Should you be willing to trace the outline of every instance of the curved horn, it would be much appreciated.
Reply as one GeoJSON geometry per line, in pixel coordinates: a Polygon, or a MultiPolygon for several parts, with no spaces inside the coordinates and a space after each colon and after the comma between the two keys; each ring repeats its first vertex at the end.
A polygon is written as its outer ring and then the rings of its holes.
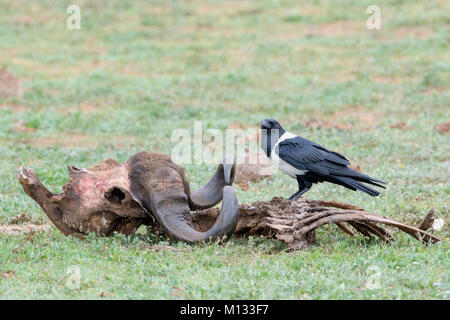
{"type": "Polygon", "coordinates": [[[237,224],[238,212],[238,203],[236,195],[231,186],[226,186],[221,188],[221,199],[223,197],[223,202],[220,214],[212,228],[205,232],[200,232],[193,228],[191,224],[191,216],[188,198],[185,192],[182,178],[178,172],[172,168],[160,168],[145,181],[144,186],[149,196],[149,202],[145,201],[149,204],[154,215],[168,235],[172,238],[188,242],[195,242],[217,238],[225,236],[230,237],[235,229],[237,224]]]}
{"type": "Polygon", "coordinates": [[[203,209],[212,207],[219,203],[222,199],[224,186],[231,186],[234,180],[236,168],[234,157],[228,155],[224,157],[224,158],[221,164],[219,164],[215,172],[208,182],[202,187],[198,190],[191,192],[190,197],[190,206],[192,210],[199,209],[203,209]]]}

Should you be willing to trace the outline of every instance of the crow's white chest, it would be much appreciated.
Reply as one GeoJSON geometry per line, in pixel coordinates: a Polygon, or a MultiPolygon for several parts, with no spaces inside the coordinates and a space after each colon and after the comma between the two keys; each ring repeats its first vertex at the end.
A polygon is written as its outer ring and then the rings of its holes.
{"type": "Polygon", "coordinates": [[[275,145],[274,144],[273,150],[271,153],[270,159],[273,165],[275,166],[283,172],[294,178],[299,175],[303,175],[308,171],[306,170],[300,170],[296,168],[280,158],[277,153],[279,149],[278,148],[279,143],[287,139],[294,138],[297,136],[293,134],[288,132],[285,132],[279,139],[275,145]]]}

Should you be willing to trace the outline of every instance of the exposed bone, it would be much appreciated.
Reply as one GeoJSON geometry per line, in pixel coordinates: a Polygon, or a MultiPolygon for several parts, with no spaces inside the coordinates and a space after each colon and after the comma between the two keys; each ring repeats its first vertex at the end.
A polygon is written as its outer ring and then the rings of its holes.
{"type": "Polygon", "coordinates": [[[444,219],[440,218],[439,219],[435,219],[432,226],[432,230],[435,231],[439,231],[444,227],[445,223],[444,219]]]}
{"type": "Polygon", "coordinates": [[[37,202],[49,218],[62,233],[66,235],[73,235],[80,238],[83,238],[83,235],[77,230],[64,223],[62,213],[59,208],[49,199],[55,195],[42,185],[32,169],[28,170],[22,166],[18,174],[18,178],[25,192],[33,199],[37,202]]]}
{"type": "MultiPolygon", "coordinates": [[[[392,241],[394,237],[378,224],[383,224],[395,227],[417,239],[427,243],[434,243],[440,241],[439,238],[423,230],[389,218],[383,217],[371,212],[367,212],[360,208],[352,205],[342,203],[311,200],[301,198],[296,201],[285,200],[278,198],[274,198],[269,202],[256,202],[250,205],[240,205],[239,210],[238,224],[236,230],[237,235],[262,235],[269,236],[273,235],[290,247],[296,249],[306,249],[315,242],[315,230],[326,224],[335,224],[347,234],[352,235],[359,233],[369,237],[375,236],[386,242],[392,241]]],[[[209,209],[207,210],[197,211],[193,218],[193,222],[198,229],[207,228],[217,214],[217,209],[209,209]]]]}
{"type": "Polygon", "coordinates": [[[426,231],[430,229],[433,225],[435,218],[434,213],[434,209],[430,209],[430,210],[427,214],[424,219],[418,227],[420,229],[426,231]]]}

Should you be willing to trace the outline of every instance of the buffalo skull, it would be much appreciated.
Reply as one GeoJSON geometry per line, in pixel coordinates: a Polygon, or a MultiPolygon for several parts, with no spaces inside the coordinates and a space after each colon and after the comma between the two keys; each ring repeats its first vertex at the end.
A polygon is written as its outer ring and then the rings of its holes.
{"type": "Polygon", "coordinates": [[[235,171],[234,159],[226,157],[206,184],[197,191],[190,192],[189,184],[185,177],[184,169],[172,162],[169,156],[146,152],[142,152],[133,156],[125,164],[111,163],[106,167],[87,170],[69,166],[70,177],[61,194],[54,194],[42,185],[32,169],[21,168],[18,177],[26,193],[38,203],[57,228],[66,235],[72,235],[82,238],[89,232],[107,236],[117,232],[128,234],[134,233],[140,225],[155,225],[161,228],[169,237],[188,242],[195,242],[232,235],[236,227],[238,215],[238,200],[232,187],[235,171]],[[208,231],[198,231],[192,225],[191,210],[211,208],[223,200],[220,213],[216,221],[208,231]]]}

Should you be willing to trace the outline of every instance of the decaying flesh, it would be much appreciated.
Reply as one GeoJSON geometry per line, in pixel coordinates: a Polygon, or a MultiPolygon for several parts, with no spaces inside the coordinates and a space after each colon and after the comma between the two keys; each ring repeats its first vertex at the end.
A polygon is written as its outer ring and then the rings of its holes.
{"type": "Polygon", "coordinates": [[[122,165],[114,162],[89,170],[69,167],[70,177],[61,194],[54,194],[42,185],[32,169],[21,168],[18,177],[26,193],[38,203],[57,228],[66,235],[82,237],[89,232],[108,236],[115,232],[133,234],[141,224],[155,224],[163,229],[168,236],[182,241],[193,242],[229,236],[233,233],[237,222],[238,204],[232,185],[234,177],[235,165],[228,157],[219,165],[215,173],[204,187],[191,193],[184,173],[184,169],[172,162],[169,156],[152,153],[142,152],[132,157],[122,165]],[[215,223],[207,230],[199,231],[191,226],[191,210],[213,207],[222,200],[222,208],[215,223]]]}

